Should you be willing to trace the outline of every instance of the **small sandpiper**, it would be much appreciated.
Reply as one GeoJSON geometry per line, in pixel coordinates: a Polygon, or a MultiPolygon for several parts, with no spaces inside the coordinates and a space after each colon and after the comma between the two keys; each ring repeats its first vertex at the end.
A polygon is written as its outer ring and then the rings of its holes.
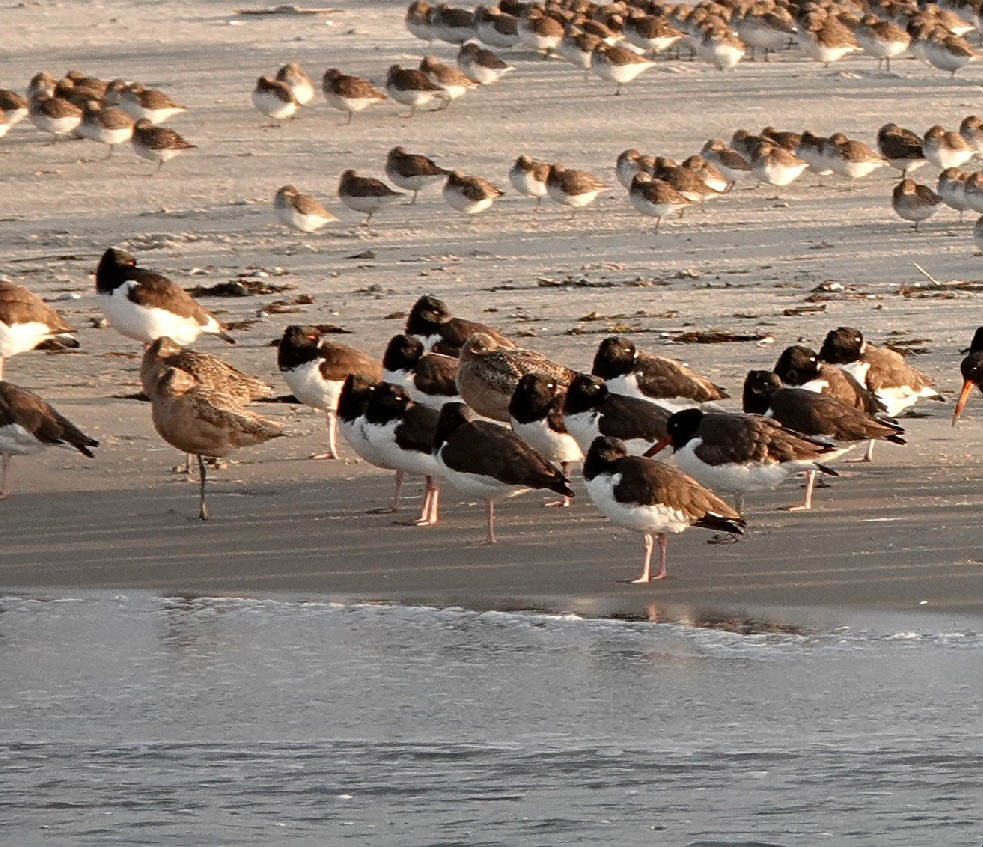
{"type": "Polygon", "coordinates": [[[953,167],[942,171],[938,178],[936,191],[946,205],[959,212],[961,221],[965,210],[969,208],[965,195],[965,185],[969,175],[960,169],[953,167]]]}
{"type": "Polygon", "coordinates": [[[499,197],[505,193],[489,181],[481,177],[465,175],[457,171],[451,171],[448,175],[442,192],[445,202],[455,210],[470,216],[476,215],[490,208],[499,197]]]}
{"type": "Polygon", "coordinates": [[[82,122],[83,110],[66,99],[54,96],[46,96],[42,94],[31,99],[29,105],[29,116],[32,123],[39,129],[53,136],[53,142],[71,136],[82,122]]]}
{"type": "Polygon", "coordinates": [[[891,72],[890,63],[892,58],[896,58],[907,52],[912,38],[904,29],[889,21],[880,19],[873,15],[865,15],[855,32],[855,36],[864,53],[878,60],[878,71],[885,64],[887,73],[891,72]]]}
{"type": "Polygon", "coordinates": [[[550,173],[551,164],[539,161],[525,155],[520,155],[516,160],[509,172],[509,179],[512,186],[523,196],[535,198],[539,207],[543,198],[547,196],[547,179],[550,173]]]}
{"type": "Polygon", "coordinates": [[[79,347],[78,341],[73,337],[76,330],[65,321],[60,314],[45,303],[36,295],[22,286],[0,280],[0,380],[3,376],[5,358],[35,349],[42,342],[54,339],[63,347],[79,347]]]}
{"type": "Polygon", "coordinates": [[[880,128],[877,135],[877,144],[879,153],[886,159],[892,168],[901,171],[902,179],[906,178],[909,172],[922,166],[927,162],[924,156],[922,139],[912,131],[901,127],[893,123],[888,123],[880,128]]]}
{"type": "Polygon", "coordinates": [[[594,202],[600,193],[611,187],[586,171],[566,168],[561,164],[552,164],[546,182],[547,192],[550,199],[559,204],[567,206],[573,210],[587,206],[594,202]]]}
{"type": "Polygon", "coordinates": [[[103,106],[97,101],[89,101],[83,113],[83,119],[78,128],[79,133],[87,139],[110,146],[106,160],[111,158],[116,146],[131,140],[134,126],[134,122],[131,116],[119,107],[103,106]]]}
{"type": "Polygon", "coordinates": [[[0,110],[10,126],[14,125],[28,116],[29,110],[29,101],[14,91],[6,89],[0,89],[0,110]]]}
{"type": "Polygon", "coordinates": [[[332,68],[325,71],[322,81],[322,89],[328,106],[349,115],[345,125],[351,124],[354,114],[365,110],[379,102],[387,99],[385,94],[365,79],[355,76],[342,73],[340,70],[332,68]]]}
{"type": "Polygon", "coordinates": [[[469,42],[462,45],[457,57],[457,64],[460,70],[473,80],[482,85],[493,84],[509,73],[516,69],[504,61],[491,51],[482,48],[474,42],[469,42]]]}
{"type": "Polygon", "coordinates": [[[412,35],[418,39],[431,43],[436,39],[435,29],[431,20],[432,6],[427,0],[413,0],[407,8],[404,19],[405,26],[412,35]]]}
{"type": "Polygon", "coordinates": [[[602,43],[594,51],[591,58],[591,69],[601,78],[616,84],[615,95],[620,95],[622,86],[631,81],[645,71],[655,66],[655,62],[640,55],[629,48],[609,45],[602,43]]]}
{"type": "Polygon", "coordinates": [[[676,211],[683,212],[692,202],[685,197],[668,183],[661,180],[654,180],[647,172],[637,174],[631,185],[629,197],[632,206],[643,215],[657,218],[654,232],[658,233],[662,218],[676,211]]]}
{"type": "Polygon", "coordinates": [[[157,162],[157,168],[155,173],[160,173],[162,167],[165,162],[188,150],[196,149],[196,145],[189,143],[176,132],[170,129],[156,126],[147,119],[139,119],[133,127],[132,146],[137,155],[147,160],[157,162]]]}
{"type": "Polygon", "coordinates": [[[950,73],[953,78],[956,72],[970,63],[978,60],[979,56],[973,49],[966,39],[949,33],[941,29],[937,29],[929,35],[923,46],[923,50],[926,60],[934,67],[950,73]]]}
{"type": "Polygon", "coordinates": [[[960,125],[959,133],[968,144],[973,148],[977,155],[983,154],[983,121],[977,115],[970,115],[963,119],[960,125]]]}
{"type": "Polygon", "coordinates": [[[643,163],[644,156],[635,148],[630,148],[623,151],[618,155],[615,165],[615,170],[616,176],[619,182],[626,190],[630,188],[635,176],[640,173],[648,170],[643,163]]]}
{"type": "Polygon", "coordinates": [[[557,50],[565,33],[563,25],[553,18],[543,13],[536,5],[527,8],[518,22],[518,34],[520,42],[526,47],[539,53],[545,58],[557,50]]]}
{"type": "Polygon", "coordinates": [[[684,38],[684,33],[674,27],[667,17],[660,15],[647,15],[637,10],[632,10],[624,21],[623,30],[626,41],[641,50],[655,54],[663,53],[669,50],[684,38]]]}
{"type": "Polygon", "coordinates": [[[814,60],[822,63],[826,67],[850,54],[862,50],[851,30],[831,16],[813,28],[800,31],[799,36],[799,41],[807,55],[814,60]]]}
{"type": "Polygon", "coordinates": [[[751,162],[752,171],[759,180],[773,186],[782,187],[789,185],[797,179],[809,167],[808,163],[784,149],[766,141],[760,145],[751,162]]]}
{"type": "Polygon", "coordinates": [[[958,132],[948,131],[939,125],[933,125],[925,134],[923,141],[923,151],[926,159],[935,166],[943,170],[954,167],[960,167],[975,155],[975,150],[958,132]]]}
{"type": "Polygon", "coordinates": [[[443,89],[448,98],[452,101],[477,88],[478,84],[457,68],[448,65],[431,56],[427,56],[422,60],[419,68],[433,84],[443,89]]]}
{"type": "Polygon", "coordinates": [[[480,41],[492,48],[501,49],[510,49],[520,44],[518,32],[518,18],[495,7],[478,7],[475,11],[475,18],[477,34],[480,41]]]}
{"type": "Polygon", "coordinates": [[[440,167],[431,159],[423,155],[407,153],[403,147],[397,145],[388,152],[385,168],[387,178],[400,189],[412,192],[411,205],[416,203],[418,192],[429,186],[444,182],[448,173],[446,169],[440,167]]]}
{"type": "Polygon", "coordinates": [[[714,65],[720,71],[733,69],[741,60],[745,53],[745,46],[741,39],[729,29],[727,25],[707,27],[703,29],[696,47],[697,55],[714,65]]]}
{"type": "Polygon", "coordinates": [[[300,106],[307,105],[313,99],[315,91],[312,81],[299,63],[288,63],[279,68],[276,75],[276,80],[286,83],[289,87],[294,98],[300,106]]]}
{"type": "Polygon", "coordinates": [[[403,192],[395,191],[377,178],[359,176],[352,168],[343,172],[339,180],[338,195],[344,205],[353,210],[367,215],[361,226],[367,226],[372,216],[381,208],[392,203],[405,196],[403,192]]]}
{"type": "Polygon", "coordinates": [[[576,67],[585,71],[585,80],[591,67],[592,54],[603,41],[600,37],[575,28],[570,28],[565,35],[559,46],[558,51],[561,56],[576,67]]]}
{"type": "Polygon", "coordinates": [[[824,158],[830,169],[837,175],[852,180],[863,178],[879,167],[887,165],[887,161],[866,145],[861,142],[851,140],[841,133],[836,133],[829,137],[823,146],[822,150],[824,158]]]}
{"type": "Polygon", "coordinates": [[[138,83],[134,83],[125,88],[120,95],[119,106],[129,113],[137,121],[144,119],[153,124],[158,124],[186,111],[188,106],[175,102],[163,92],[155,89],[148,89],[138,83]]]}
{"type": "Polygon", "coordinates": [[[749,177],[752,172],[751,165],[741,154],[727,146],[722,139],[709,139],[701,149],[701,155],[710,163],[714,165],[732,182],[749,177]]]}
{"type": "Polygon", "coordinates": [[[446,108],[452,98],[443,88],[435,84],[420,70],[402,68],[398,65],[392,65],[387,73],[386,91],[390,98],[397,102],[410,107],[409,117],[413,116],[417,109],[431,111],[446,108]]]}
{"type": "Polygon", "coordinates": [[[252,103],[260,112],[273,120],[272,126],[279,126],[279,122],[290,119],[296,114],[299,104],[293,94],[291,87],[285,82],[263,76],[258,78],[256,85],[252,93],[252,103]]]}
{"type": "Polygon", "coordinates": [[[905,178],[894,188],[892,196],[892,207],[901,219],[914,222],[914,230],[918,231],[919,222],[927,219],[935,213],[942,201],[939,195],[929,187],[915,182],[909,178],[905,178]]]}
{"type": "Polygon", "coordinates": [[[461,44],[476,36],[475,18],[473,12],[467,9],[452,7],[446,4],[439,4],[430,12],[430,20],[435,35],[438,39],[447,43],[456,45],[461,44]]]}
{"type": "Polygon", "coordinates": [[[320,229],[330,222],[338,220],[336,216],[326,209],[324,205],[311,195],[301,193],[292,185],[286,185],[279,189],[275,195],[273,205],[275,214],[279,221],[285,225],[305,233],[310,233],[320,229]]]}

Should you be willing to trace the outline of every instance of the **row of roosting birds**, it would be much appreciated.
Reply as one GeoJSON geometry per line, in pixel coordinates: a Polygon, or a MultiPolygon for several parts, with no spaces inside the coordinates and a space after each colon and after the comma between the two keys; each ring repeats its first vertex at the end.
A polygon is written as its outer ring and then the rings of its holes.
{"type": "MultiPolygon", "coordinates": [[[[288,326],[278,344],[277,365],[296,400],[327,414],[329,458],[337,456],[336,428],[360,458],[396,473],[395,508],[404,474],[426,478],[424,505],[416,524],[429,525],[438,521],[441,480],[486,504],[487,542],[495,542],[495,501],[536,488],[559,493],[558,506],[570,504],[572,466],[581,461],[588,496],[609,519],[643,534],[646,549],[640,583],[665,576],[666,535],[694,526],[741,533],[745,494],[774,488],[791,474],[805,472],[808,478],[804,509],[810,509],[816,474],[839,475],[829,462],[868,440],[867,462],[877,439],[904,444],[904,430],[893,418],[922,398],[942,399],[930,378],[911,367],[898,352],[869,344],[855,328],[832,329],[818,353],[800,345],[784,350],[773,371],[750,371],[742,387],[742,413],[722,409],[727,391],[676,360],[637,349],[629,339],[613,336],[600,342],[590,374],[578,373],[516,343],[494,327],[454,317],[442,300],[424,295],[410,310],[404,332],[390,339],[382,359],[330,340],[314,326],[288,326]],[[655,575],[650,560],[657,540],[661,556],[655,575]],[[652,458],[671,448],[674,466],[652,458]],[[734,496],[733,508],[720,495],[734,496]]],[[[207,519],[205,461],[284,435],[282,427],[247,408],[247,404],[270,394],[270,386],[211,355],[187,349],[203,332],[231,340],[222,325],[172,280],[139,266],[132,255],[111,247],[96,269],[96,293],[110,326],[146,346],[140,374],[156,431],[173,447],[198,457],[201,519],[207,519]]],[[[8,494],[7,472],[11,456],[36,452],[49,444],[69,444],[90,457],[97,443],[35,395],[7,382],[0,382],[0,452],[3,458],[2,495],[8,494]]],[[[54,310],[22,286],[0,284],[0,360],[55,338],[70,344],[73,330],[54,310]]],[[[962,364],[963,385],[953,418],[955,424],[974,385],[983,389],[983,327],[962,364]]]]}

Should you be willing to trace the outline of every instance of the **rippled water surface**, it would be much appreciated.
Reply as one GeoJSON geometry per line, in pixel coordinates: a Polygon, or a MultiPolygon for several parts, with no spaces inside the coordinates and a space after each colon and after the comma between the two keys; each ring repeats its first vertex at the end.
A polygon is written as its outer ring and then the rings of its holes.
{"type": "Polygon", "coordinates": [[[900,845],[983,845],[982,637],[971,630],[873,636],[851,630],[812,636],[743,636],[671,626],[448,610],[234,600],[181,600],[136,595],[55,600],[12,597],[0,601],[0,845],[190,844],[571,845],[815,844],[900,845]]]}

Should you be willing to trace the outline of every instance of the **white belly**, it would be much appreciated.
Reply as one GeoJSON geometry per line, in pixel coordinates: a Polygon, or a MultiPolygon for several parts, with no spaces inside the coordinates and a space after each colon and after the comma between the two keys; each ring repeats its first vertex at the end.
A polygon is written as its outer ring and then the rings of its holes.
{"type": "Polygon", "coordinates": [[[0,322],[0,358],[11,356],[34,349],[39,343],[52,335],[50,328],[46,324],[39,322],[21,323],[10,326],[0,322]]]}
{"type": "Polygon", "coordinates": [[[102,294],[98,296],[99,303],[111,326],[123,335],[143,343],[149,343],[162,336],[168,336],[178,344],[184,346],[193,344],[202,331],[209,331],[209,327],[203,327],[193,318],[185,318],[160,308],[139,306],[128,299],[125,293],[136,283],[128,282],[118,288],[110,295],[102,294]]]}
{"type": "Polygon", "coordinates": [[[554,463],[582,461],[584,456],[574,437],[567,433],[558,433],[550,430],[545,421],[535,421],[531,423],[522,424],[511,418],[511,425],[514,432],[525,442],[545,458],[554,463]]]}
{"type": "Polygon", "coordinates": [[[793,469],[786,464],[752,462],[741,464],[709,465],[700,460],[695,454],[695,448],[701,443],[699,439],[693,439],[674,454],[675,462],[679,469],[714,491],[736,494],[753,491],[772,490],[782,483],[793,469]]]}
{"type": "Polygon", "coordinates": [[[365,423],[361,426],[364,437],[375,455],[385,462],[385,466],[415,475],[432,476],[439,474],[438,464],[432,454],[402,449],[395,444],[395,431],[400,421],[393,421],[384,425],[365,423]]]}
{"type": "Polygon", "coordinates": [[[586,488],[591,499],[603,514],[617,524],[642,533],[680,533],[691,525],[685,514],[661,504],[653,505],[640,505],[621,503],[615,500],[613,489],[620,481],[620,474],[610,475],[601,474],[586,482],[586,488]]]}
{"type": "Polygon", "coordinates": [[[0,427],[0,454],[17,455],[26,455],[39,452],[44,449],[44,444],[37,439],[30,433],[18,424],[10,424],[0,427]]]}
{"type": "Polygon", "coordinates": [[[325,411],[336,411],[341,391],[344,385],[343,381],[329,381],[324,378],[319,369],[320,360],[316,360],[282,372],[285,380],[292,393],[305,405],[325,411]]]}

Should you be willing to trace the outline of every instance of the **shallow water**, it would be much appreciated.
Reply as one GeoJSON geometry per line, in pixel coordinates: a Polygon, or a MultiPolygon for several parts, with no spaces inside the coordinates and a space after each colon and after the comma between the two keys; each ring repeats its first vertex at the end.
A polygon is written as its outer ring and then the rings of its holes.
{"type": "Polygon", "coordinates": [[[979,845],[983,836],[983,751],[980,691],[983,636],[973,631],[872,634],[846,629],[814,635],[740,635],[672,626],[537,615],[313,603],[100,596],[58,600],[11,597],[0,600],[0,797],[2,844],[334,844],[352,840],[371,845],[736,844],[979,845]]]}

